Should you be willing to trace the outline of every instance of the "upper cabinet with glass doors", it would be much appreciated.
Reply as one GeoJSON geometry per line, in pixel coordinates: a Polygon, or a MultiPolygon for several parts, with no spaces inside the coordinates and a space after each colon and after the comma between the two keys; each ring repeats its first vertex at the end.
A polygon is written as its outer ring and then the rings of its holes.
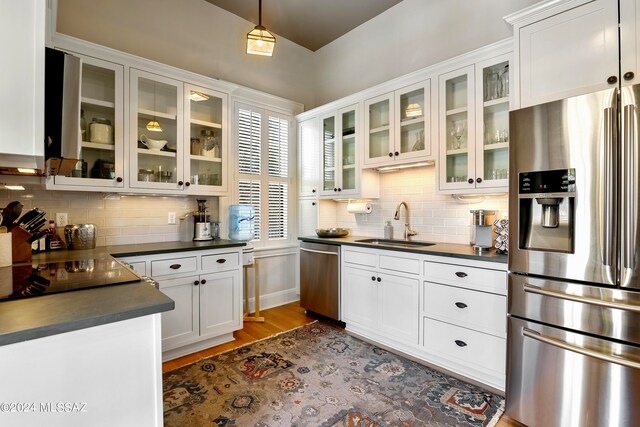
{"type": "Polygon", "coordinates": [[[374,167],[419,161],[427,158],[431,155],[430,134],[430,80],[421,82],[369,100],[365,101],[365,150],[364,165],[374,167]]]}
{"type": "Polygon", "coordinates": [[[495,192],[508,191],[508,157],[509,135],[508,123],[509,107],[509,54],[480,62],[439,76],[439,127],[440,158],[439,167],[439,190],[452,193],[495,192]]]}
{"type": "Polygon", "coordinates": [[[227,139],[227,130],[223,123],[227,108],[227,95],[202,87],[185,84],[185,116],[188,123],[185,123],[185,132],[188,133],[184,140],[189,142],[184,168],[185,172],[185,188],[188,193],[201,194],[227,190],[227,161],[228,154],[224,143],[227,139]]]}
{"type": "Polygon", "coordinates": [[[226,127],[227,95],[208,89],[139,70],[132,69],[130,87],[131,96],[130,161],[131,187],[174,193],[178,190],[188,194],[221,194],[227,190],[227,131],[226,127]]]}
{"type": "Polygon", "coordinates": [[[81,109],[78,121],[81,132],[77,147],[78,162],[75,169],[67,176],[58,175],[49,177],[47,181],[47,189],[83,189],[92,187],[103,190],[124,188],[126,184],[124,178],[124,137],[123,66],[94,58],[73,54],[82,58],[82,75],[80,91],[81,101],[81,109]]]}
{"type": "Polygon", "coordinates": [[[361,170],[359,161],[361,140],[360,119],[360,103],[341,109],[329,115],[321,117],[321,188],[320,197],[340,198],[378,197],[378,186],[377,173],[375,178],[370,177],[371,171],[361,170]]]}

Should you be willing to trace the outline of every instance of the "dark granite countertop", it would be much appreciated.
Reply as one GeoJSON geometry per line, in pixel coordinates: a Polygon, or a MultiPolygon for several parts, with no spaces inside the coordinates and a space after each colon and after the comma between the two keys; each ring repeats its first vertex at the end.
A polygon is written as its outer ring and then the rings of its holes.
{"type": "MultiPolygon", "coordinates": [[[[146,282],[138,281],[34,297],[0,302],[0,345],[6,345],[110,323],[172,310],[175,302],[146,282]]],[[[245,246],[245,243],[225,240],[215,240],[204,242],[170,242],[100,247],[88,250],[65,250],[49,252],[34,255],[31,263],[21,263],[27,265],[86,260],[106,260],[121,256],[132,256],[245,246]]],[[[11,277],[9,273],[12,267],[0,268],[0,275],[11,277]]]]}
{"type": "Polygon", "coordinates": [[[487,251],[480,254],[476,253],[470,245],[434,242],[434,246],[420,247],[414,248],[390,246],[358,242],[356,240],[371,239],[371,237],[361,236],[348,236],[340,238],[322,238],[315,236],[304,236],[297,238],[301,241],[323,243],[328,244],[356,246],[388,250],[441,256],[492,262],[506,264],[508,259],[506,255],[497,254],[494,250],[487,251]]]}

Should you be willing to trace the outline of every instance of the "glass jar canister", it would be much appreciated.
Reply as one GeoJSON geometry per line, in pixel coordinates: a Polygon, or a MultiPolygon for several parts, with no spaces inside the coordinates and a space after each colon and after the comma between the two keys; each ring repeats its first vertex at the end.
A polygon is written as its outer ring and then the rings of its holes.
{"type": "Polygon", "coordinates": [[[103,118],[93,118],[90,127],[90,142],[94,143],[107,144],[113,144],[113,128],[110,120],[103,118]]]}

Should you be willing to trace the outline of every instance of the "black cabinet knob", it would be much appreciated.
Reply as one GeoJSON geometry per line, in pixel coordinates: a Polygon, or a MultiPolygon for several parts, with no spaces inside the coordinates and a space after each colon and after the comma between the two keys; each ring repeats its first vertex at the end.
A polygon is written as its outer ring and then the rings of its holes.
{"type": "Polygon", "coordinates": [[[468,345],[463,341],[459,340],[455,340],[456,345],[460,346],[458,347],[464,347],[468,345]]]}
{"type": "Polygon", "coordinates": [[[633,72],[629,71],[625,73],[624,72],[623,78],[627,81],[632,80],[634,77],[635,76],[633,72]]]}
{"type": "Polygon", "coordinates": [[[340,192],[343,190],[340,188],[339,187],[337,191],[340,192]]]}
{"type": "Polygon", "coordinates": [[[389,152],[388,155],[389,157],[393,157],[393,153],[391,152],[389,152]]]}
{"type": "Polygon", "coordinates": [[[469,178],[468,181],[469,184],[473,184],[474,182],[473,178],[469,178]]]}
{"type": "Polygon", "coordinates": [[[183,181],[178,181],[177,185],[178,184],[180,186],[182,186],[184,184],[183,181]]]}
{"type": "Polygon", "coordinates": [[[199,282],[204,285],[205,283],[206,285],[206,279],[203,279],[199,282]]]}
{"type": "Polygon", "coordinates": [[[462,278],[467,277],[467,273],[461,272],[457,272],[454,274],[458,277],[462,278]]]}
{"type": "Polygon", "coordinates": [[[339,190],[336,188],[334,188],[333,191],[336,192],[339,190]]]}
{"type": "Polygon", "coordinates": [[[618,82],[617,76],[611,76],[607,78],[607,83],[612,84],[614,84],[618,82]]]}
{"type": "Polygon", "coordinates": [[[481,183],[482,182],[482,178],[478,177],[476,180],[477,183],[481,183]]]}
{"type": "Polygon", "coordinates": [[[376,279],[375,275],[374,277],[373,275],[371,278],[372,281],[375,281],[376,279]]]}
{"type": "Polygon", "coordinates": [[[463,309],[467,307],[467,304],[466,304],[462,302],[456,302],[455,304],[458,308],[463,309]]]}
{"type": "Polygon", "coordinates": [[[191,185],[189,181],[188,181],[183,184],[187,187],[189,187],[191,185]]]}
{"type": "Polygon", "coordinates": [[[316,189],[312,189],[312,193],[315,193],[316,191],[316,189]]]}
{"type": "Polygon", "coordinates": [[[400,153],[397,151],[395,151],[394,154],[395,156],[399,156],[400,153]]]}
{"type": "Polygon", "coordinates": [[[123,182],[123,178],[122,177],[118,177],[117,176],[116,181],[119,183],[123,182]]]}
{"type": "Polygon", "coordinates": [[[377,279],[377,282],[381,282],[382,278],[381,280],[381,277],[377,277],[376,281],[377,279]]]}
{"type": "Polygon", "coordinates": [[[197,286],[201,283],[200,282],[196,280],[195,282],[194,280],[194,285],[197,286]]]}
{"type": "Polygon", "coordinates": [[[316,204],[316,202],[312,202],[312,206],[315,206],[316,204]]]}

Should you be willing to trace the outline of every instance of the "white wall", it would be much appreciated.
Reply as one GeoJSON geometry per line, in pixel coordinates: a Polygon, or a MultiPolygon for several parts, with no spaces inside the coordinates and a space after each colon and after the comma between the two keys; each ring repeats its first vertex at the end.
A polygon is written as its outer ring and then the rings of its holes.
{"type": "Polygon", "coordinates": [[[540,0],[449,0],[445,1],[429,0],[405,0],[317,51],[313,58],[315,73],[315,105],[321,105],[386,81],[503,39],[512,36],[511,27],[501,18],[540,0]]]}
{"type": "Polygon", "coordinates": [[[487,196],[484,201],[477,203],[455,200],[449,195],[436,193],[436,168],[432,166],[405,170],[380,175],[380,198],[373,200],[373,210],[371,214],[351,214],[346,211],[347,203],[328,201],[320,201],[320,228],[343,227],[351,228],[351,234],[359,236],[382,237],[385,222],[390,220],[394,229],[394,238],[403,238],[405,213],[403,208],[399,222],[393,219],[398,202],[405,201],[410,209],[410,225],[419,234],[413,239],[426,241],[452,243],[468,244],[470,240],[470,209],[487,209],[499,211],[497,218],[507,217],[508,213],[508,199],[507,195],[487,196]]]}
{"type": "Polygon", "coordinates": [[[217,78],[266,92],[308,105],[313,105],[312,76],[312,52],[278,36],[273,58],[246,55],[246,35],[255,25],[203,0],[58,0],[57,31],[65,34],[210,77],[217,78]]]}

